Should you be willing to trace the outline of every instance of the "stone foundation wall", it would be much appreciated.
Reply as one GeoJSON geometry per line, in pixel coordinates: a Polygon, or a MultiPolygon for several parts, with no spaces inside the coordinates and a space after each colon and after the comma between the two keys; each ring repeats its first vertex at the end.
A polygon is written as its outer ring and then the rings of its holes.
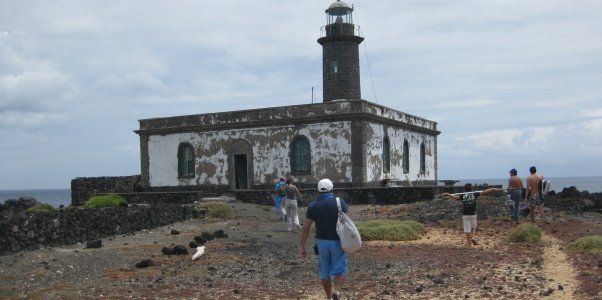
{"type": "MultiPolygon", "coordinates": [[[[463,192],[463,187],[455,187],[453,189],[446,189],[441,186],[422,186],[420,187],[374,187],[352,188],[335,188],[334,194],[343,199],[349,204],[390,205],[432,200],[436,195],[445,192],[453,192],[451,193],[463,192]]],[[[250,191],[236,190],[236,199],[244,202],[265,205],[273,205],[274,190],[254,190],[250,191]]],[[[319,196],[319,192],[315,189],[301,189],[302,199],[298,201],[298,206],[307,206],[307,204],[319,196]]],[[[501,186],[475,186],[475,190],[480,190],[484,188],[501,188],[501,186]]]]}
{"type": "MultiPolygon", "coordinates": [[[[409,203],[424,200],[429,200],[433,198],[437,189],[434,187],[369,187],[367,188],[340,188],[334,190],[335,195],[342,198],[349,204],[396,204],[409,203]]],[[[255,191],[236,191],[236,197],[239,201],[264,205],[273,205],[273,200],[274,192],[271,190],[257,190],[255,191]]],[[[301,189],[302,199],[298,202],[299,206],[305,206],[310,202],[319,196],[319,192],[315,189],[301,189]]]]}
{"type": "Polygon", "coordinates": [[[96,209],[68,208],[46,213],[28,213],[21,211],[0,219],[0,256],[25,250],[33,250],[41,247],[69,245],[114,235],[130,233],[137,231],[163,226],[194,218],[204,217],[208,211],[188,205],[159,204],[155,205],[137,205],[126,207],[96,209]]]}
{"type": "Polygon", "coordinates": [[[139,175],[132,176],[102,177],[79,177],[71,181],[72,205],[77,206],[83,205],[85,202],[93,196],[104,193],[130,193],[139,191],[141,176],[139,175]]]}
{"type": "Polygon", "coordinates": [[[197,201],[201,201],[203,197],[207,196],[207,193],[190,191],[188,192],[149,192],[127,193],[116,193],[125,199],[128,204],[191,204],[197,201]]]}

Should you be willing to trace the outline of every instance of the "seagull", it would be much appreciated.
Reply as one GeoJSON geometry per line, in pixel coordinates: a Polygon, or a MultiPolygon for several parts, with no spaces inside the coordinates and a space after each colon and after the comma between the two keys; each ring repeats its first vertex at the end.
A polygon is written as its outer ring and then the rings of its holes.
{"type": "Polygon", "coordinates": [[[199,246],[198,248],[197,246],[197,250],[196,252],[192,257],[192,259],[193,261],[197,259],[203,255],[205,250],[205,246],[199,246]]]}

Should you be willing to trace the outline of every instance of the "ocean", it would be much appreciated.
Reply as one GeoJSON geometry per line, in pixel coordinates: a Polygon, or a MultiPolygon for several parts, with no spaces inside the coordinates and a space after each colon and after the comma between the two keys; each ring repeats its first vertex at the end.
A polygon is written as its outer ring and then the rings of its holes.
{"type": "MultiPolygon", "coordinates": [[[[36,190],[0,190],[0,204],[9,199],[17,199],[26,196],[35,198],[40,202],[50,204],[57,208],[61,205],[67,206],[71,204],[71,193],[70,189],[38,189],[36,190]]],[[[590,177],[553,177],[547,178],[551,183],[551,190],[560,191],[565,187],[575,186],[582,191],[586,190],[590,192],[602,192],[602,176],[592,176],[590,177]]],[[[508,178],[502,179],[462,179],[456,185],[462,185],[466,183],[481,184],[486,183],[490,185],[502,185],[506,187],[508,178]]]]}
{"type": "MultiPolygon", "coordinates": [[[[578,190],[582,191],[597,192],[602,192],[602,176],[592,176],[588,177],[544,177],[551,182],[551,190],[558,192],[562,191],[562,189],[566,187],[575,186],[578,190]]],[[[464,185],[465,183],[482,184],[486,183],[490,185],[502,185],[506,187],[508,182],[508,178],[501,179],[463,179],[455,185],[464,185]]],[[[525,183],[525,177],[521,177],[525,183]]]]}
{"type": "Polygon", "coordinates": [[[42,203],[46,203],[51,205],[57,208],[61,205],[67,206],[71,204],[71,189],[35,189],[33,190],[0,190],[0,203],[4,203],[8,199],[17,199],[21,197],[32,197],[42,203]]]}

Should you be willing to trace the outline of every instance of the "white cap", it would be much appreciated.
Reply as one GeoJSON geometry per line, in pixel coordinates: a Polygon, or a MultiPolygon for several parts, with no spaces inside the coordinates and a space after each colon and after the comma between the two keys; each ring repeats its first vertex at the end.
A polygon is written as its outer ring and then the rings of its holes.
{"type": "Polygon", "coordinates": [[[332,190],[333,186],[333,184],[331,180],[327,179],[323,179],[319,181],[318,186],[318,191],[321,192],[328,192],[332,190]]]}

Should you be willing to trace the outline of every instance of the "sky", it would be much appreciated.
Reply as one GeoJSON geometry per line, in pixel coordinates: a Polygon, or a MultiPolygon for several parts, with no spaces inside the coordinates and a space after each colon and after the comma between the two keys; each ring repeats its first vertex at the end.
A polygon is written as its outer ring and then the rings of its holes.
{"type": "MultiPolygon", "coordinates": [[[[321,47],[316,41],[326,20],[324,11],[332,1],[313,0],[297,1],[256,0],[200,1],[183,0],[171,1],[131,0],[126,1],[0,0],[0,189],[68,188],[74,177],[131,175],[140,173],[138,126],[139,119],[311,103],[312,86],[318,102],[322,100],[321,47]]],[[[362,98],[437,122],[441,134],[438,139],[439,179],[505,178],[510,168],[517,168],[523,177],[531,165],[536,165],[542,175],[553,176],[602,176],[602,1],[594,0],[452,0],[354,0],[354,18],[366,40],[360,45],[362,98]]]]}

